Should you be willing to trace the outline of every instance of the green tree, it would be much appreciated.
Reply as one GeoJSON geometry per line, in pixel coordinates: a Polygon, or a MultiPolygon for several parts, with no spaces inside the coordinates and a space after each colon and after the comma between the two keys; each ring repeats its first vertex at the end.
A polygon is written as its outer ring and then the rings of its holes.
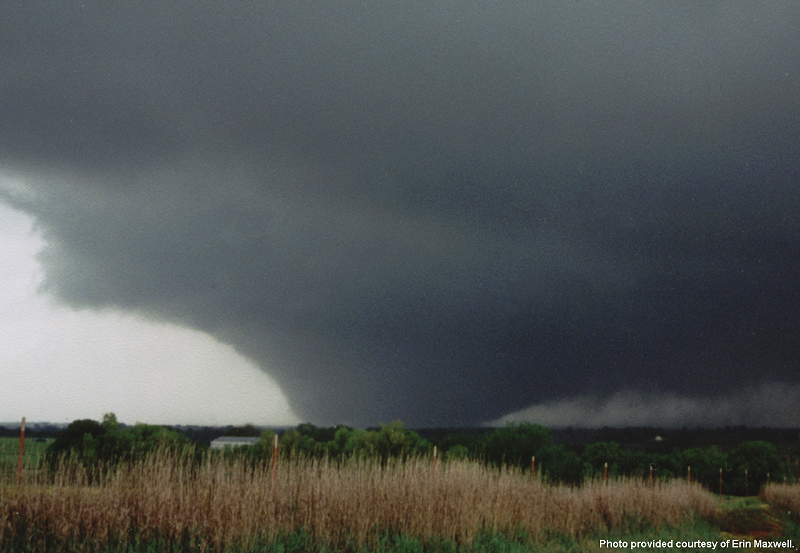
{"type": "Polygon", "coordinates": [[[346,456],[353,456],[363,458],[370,458],[376,456],[376,448],[375,444],[374,433],[361,429],[355,429],[348,433],[346,442],[344,448],[344,452],[346,456]]]}
{"type": "Polygon", "coordinates": [[[276,434],[274,431],[268,429],[262,431],[259,436],[259,439],[257,443],[264,451],[267,451],[271,454],[274,448],[274,441],[276,434]]]}
{"type": "Polygon", "coordinates": [[[62,457],[74,456],[80,462],[85,465],[93,464],[98,461],[99,440],[106,434],[107,430],[98,422],[90,419],[74,420],[67,426],[46,449],[46,458],[52,466],[62,457]]]}
{"type": "Polygon", "coordinates": [[[431,445],[420,437],[417,433],[410,430],[405,429],[403,424],[400,420],[387,424],[381,423],[380,430],[375,431],[374,445],[377,453],[383,462],[390,458],[394,458],[405,459],[410,456],[421,454],[431,449],[431,445]]]}
{"type": "Polygon", "coordinates": [[[103,415],[102,425],[108,433],[112,433],[117,432],[121,428],[121,424],[117,421],[117,417],[112,411],[103,415]]]}
{"type": "Polygon", "coordinates": [[[583,465],[581,459],[577,453],[568,450],[560,445],[552,447],[549,452],[549,460],[548,465],[543,465],[545,475],[552,480],[574,484],[579,484],[583,478],[583,465]]]}
{"type": "Polygon", "coordinates": [[[279,442],[279,451],[296,453],[301,452],[302,443],[301,442],[302,435],[295,429],[286,430],[280,437],[279,442]]]}
{"type": "Polygon", "coordinates": [[[737,495],[757,495],[761,486],[766,483],[768,472],[774,482],[781,478],[783,474],[780,457],[777,449],[773,444],[762,441],[748,441],[741,444],[732,450],[728,456],[728,470],[724,471],[723,479],[730,487],[730,493],[737,495]],[[747,470],[747,479],[745,479],[745,470],[747,470]]]}
{"type": "Polygon", "coordinates": [[[104,415],[102,424],[90,419],[75,420],[47,447],[46,457],[51,466],[62,456],[73,456],[86,467],[98,467],[102,464],[113,464],[121,461],[130,462],[141,461],[148,455],[160,449],[172,453],[183,452],[191,443],[184,435],[160,426],[139,424],[123,429],[112,412],[104,415]]]}
{"type": "Polygon", "coordinates": [[[615,442],[597,442],[586,445],[581,456],[584,464],[584,478],[591,478],[602,477],[605,473],[607,463],[608,466],[608,476],[618,476],[622,474],[622,469],[625,463],[626,457],[620,445],[615,442]]]}
{"type": "Polygon", "coordinates": [[[443,435],[438,441],[439,448],[443,451],[448,452],[455,446],[465,447],[469,454],[469,458],[474,459],[482,459],[485,455],[485,449],[486,435],[480,435],[461,433],[443,435]]]}
{"type": "Polygon", "coordinates": [[[141,461],[151,454],[157,452],[163,452],[167,454],[176,454],[185,452],[192,443],[184,435],[161,426],[138,423],[136,425],[121,430],[114,436],[115,444],[115,454],[112,460],[141,461]]]}
{"type": "Polygon", "coordinates": [[[508,423],[505,427],[496,429],[487,439],[485,445],[485,452],[487,461],[496,465],[506,464],[524,467],[529,467],[532,455],[543,462],[550,461],[553,440],[549,430],[541,425],[523,422],[518,427],[513,423],[508,423]]]}
{"type": "Polygon", "coordinates": [[[334,427],[320,428],[310,423],[304,423],[282,434],[280,442],[281,450],[318,458],[327,455],[338,458],[348,452],[346,443],[352,438],[352,428],[340,425],[334,427]]]}
{"type": "Polygon", "coordinates": [[[649,477],[650,464],[656,460],[657,455],[653,453],[648,453],[641,450],[624,450],[625,455],[621,460],[621,470],[623,474],[641,478],[649,477]]]}
{"type": "Polygon", "coordinates": [[[337,426],[333,439],[327,444],[329,454],[333,457],[338,459],[343,457],[345,454],[348,441],[353,431],[351,428],[344,426],[337,426]]]}
{"type": "Polygon", "coordinates": [[[457,444],[450,447],[446,452],[444,458],[448,460],[464,460],[469,458],[470,454],[469,450],[465,445],[457,444]]]}
{"type": "Polygon", "coordinates": [[[682,451],[682,463],[687,468],[683,470],[688,477],[688,467],[691,467],[691,476],[693,482],[701,483],[712,491],[718,491],[719,487],[719,470],[725,466],[727,459],[727,454],[715,446],[704,449],[698,448],[689,449],[682,451]]]}

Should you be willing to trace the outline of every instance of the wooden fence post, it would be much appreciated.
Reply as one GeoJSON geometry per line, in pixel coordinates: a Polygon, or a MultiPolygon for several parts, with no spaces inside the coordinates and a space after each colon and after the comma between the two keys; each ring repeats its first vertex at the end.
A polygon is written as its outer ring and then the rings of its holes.
{"type": "Polygon", "coordinates": [[[535,456],[532,456],[531,465],[531,483],[535,482],[534,481],[535,467],[535,456]]]}
{"type": "Polygon", "coordinates": [[[746,468],[744,472],[745,476],[745,482],[746,498],[749,497],[748,486],[748,472],[746,468]]]}
{"type": "Polygon", "coordinates": [[[719,473],[719,494],[720,500],[722,497],[722,475],[723,471],[722,468],[720,468],[719,473]]]}
{"type": "Polygon", "coordinates": [[[278,451],[278,436],[276,432],[274,439],[273,462],[273,488],[276,483],[277,475],[278,451]]]}
{"type": "Polygon", "coordinates": [[[690,485],[691,483],[691,468],[689,465],[687,468],[687,480],[690,485]]]}
{"type": "Polygon", "coordinates": [[[24,442],[25,430],[25,417],[23,417],[21,422],[20,437],[19,450],[17,470],[16,481],[16,486],[19,490],[21,480],[21,476],[23,461],[24,442]]]}
{"type": "Polygon", "coordinates": [[[433,465],[432,469],[434,474],[436,473],[436,469],[438,454],[437,446],[434,445],[433,452],[433,465]]]}
{"type": "Polygon", "coordinates": [[[608,464],[609,463],[605,462],[604,467],[604,484],[607,483],[608,468],[608,464]]]}

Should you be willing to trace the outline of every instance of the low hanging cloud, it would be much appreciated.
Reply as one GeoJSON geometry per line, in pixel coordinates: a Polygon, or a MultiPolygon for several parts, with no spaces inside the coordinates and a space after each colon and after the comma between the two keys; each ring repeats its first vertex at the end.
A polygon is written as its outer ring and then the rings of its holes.
{"type": "Polygon", "coordinates": [[[697,390],[700,382],[714,382],[714,398],[770,382],[789,387],[798,384],[800,233],[800,160],[800,81],[798,4],[786,1],[729,10],[721,1],[692,5],[678,0],[654,5],[637,2],[353,2],[240,3],[198,6],[189,2],[118,4],[62,2],[48,8],[14,1],[0,7],[5,55],[0,62],[0,170],[6,176],[0,199],[33,217],[43,238],[44,291],[74,309],[111,308],[207,332],[251,359],[278,382],[298,415],[318,423],[374,424],[399,418],[412,425],[468,425],[493,420],[533,405],[653,389],[667,397],[712,397],[697,390]]]}
{"type": "Polygon", "coordinates": [[[609,397],[586,396],[542,403],[507,415],[489,423],[488,426],[501,426],[508,423],[531,422],[555,428],[572,427],[586,427],[590,428],[651,426],[670,428],[680,427],[713,426],[719,427],[740,425],[797,428],[797,411],[793,406],[800,405],[800,386],[765,383],[751,389],[745,389],[722,396],[682,396],[674,393],[626,391],[617,392],[609,397]]]}

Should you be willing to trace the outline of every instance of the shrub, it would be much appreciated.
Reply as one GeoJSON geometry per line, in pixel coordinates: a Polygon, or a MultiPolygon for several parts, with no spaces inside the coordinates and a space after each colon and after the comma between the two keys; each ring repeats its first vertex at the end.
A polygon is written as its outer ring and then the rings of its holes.
{"type": "Polygon", "coordinates": [[[109,466],[120,462],[142,461],[150,454],[160,449],[177,452],[192,445],[184,435],[160,426],[141,424],[123,428],[117,421],[113,413],[105,414],[102,424],[89,419],[76,420],[60,433],[46,451],[46,460],[52,468],[64,457],[73,458],[81,464],[87,467],[109,466]]]}
{"type": "Polygon", "coordinates": [[[507,464],[521,467],[530,466],[531,457],[534,456],[545,463],[551,460],[553,440],[549,430],[545,427],[537,424],[521,423],[518,427],[513,423],[508,423],[505,427],[496,429],[486,440],[485,448],[486,460],[497,466],[507,464]]]}

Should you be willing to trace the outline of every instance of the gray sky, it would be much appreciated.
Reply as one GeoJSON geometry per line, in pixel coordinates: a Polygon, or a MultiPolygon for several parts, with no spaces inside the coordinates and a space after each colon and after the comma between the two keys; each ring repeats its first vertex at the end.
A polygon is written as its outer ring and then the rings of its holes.
{"type": "MultiPolygon", "coordinates": [[[[512,418],[560,424],[797,424],[799,389],[800,155],[800,7],[794,0],[740,3],[673,1],[326,1],[290,2],[3,3],[0,9],[0,167],[3,202],[32,219],[40,243],[41,295],[74,312],[135,318],[140,324],[191,330],[263,370],[289,402],[283,414],[321,424],[375,424],[399,418],[411,426],[475,424],[512,418]]],[[[233,369],[221,363],[197,371],[229,379],[233,369]]],[[[64,368],[62,377],[79,383],[88,369],[64,368]]],[[[111,381],[120,370],[98,365],[111,381]]],[[[179,347],[171,358],[186,359],[179,347]]]]}

